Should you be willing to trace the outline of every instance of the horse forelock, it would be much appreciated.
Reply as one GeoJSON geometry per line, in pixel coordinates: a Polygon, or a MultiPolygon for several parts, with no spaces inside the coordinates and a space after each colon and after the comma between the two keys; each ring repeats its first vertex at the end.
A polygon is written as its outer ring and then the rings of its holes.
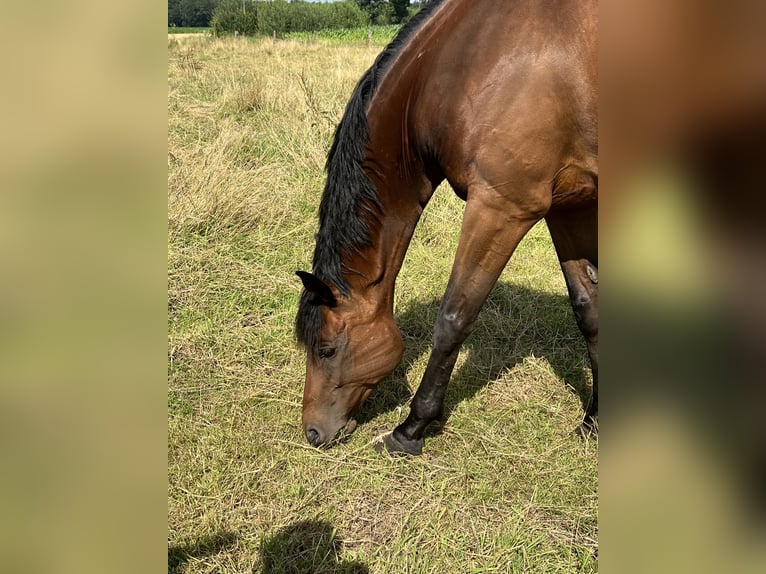
{"type": "MultiPolygon", "coordinates": [[[[377,191],[362,167],[369,138],[369,126],[367,118],[367,108],[390,64],[415,31],[431,16],[443,0],[437,0],[420,10],[400,31],[381,53],[359,81],[347,105],[342,118],[336,129],[326,165],[327,178],[319,208],[319,225],[312,265],[314,275],[336,288],[345,296],[350,296],[350,286],[344,274],[343,258],[345,254],[356,252],[372,244],[368,221],[378,219],[382,208],[377,191]]],[[[295,323],[296,339],[310,352],[318,351],[319,333],[323,325],[322,311],[303,290],[295,323]]]]}
{"type": "Polygon", "coordinates": [[[310,300],[310,294],[304,289],[301,295],[298,312],[296,316],[295,327],[295,332],[296,338],[299,344],[309,351],[314,352],[318,349],[319,340],[319,333],[323,324],[323,320],[320,307],[310,300]]]}

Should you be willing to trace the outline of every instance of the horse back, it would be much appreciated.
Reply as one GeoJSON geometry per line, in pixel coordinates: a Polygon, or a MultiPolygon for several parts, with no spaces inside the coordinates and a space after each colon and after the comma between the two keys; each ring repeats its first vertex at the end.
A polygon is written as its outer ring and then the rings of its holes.
{"type": "Polygon", "coordinates": [[[425,39],[412,44],[413,85],[408,88],[408,138],[418,144],[420,155],[435,164],[463,198],[478,181],[508,195],[532,187],[549,186],[552,206],[595,200],[597,176],[597,10],[595,2],[564,0],[545,2],[525,0],[445,4],[443,17],[434,19],[434,26],[425,39]]]}

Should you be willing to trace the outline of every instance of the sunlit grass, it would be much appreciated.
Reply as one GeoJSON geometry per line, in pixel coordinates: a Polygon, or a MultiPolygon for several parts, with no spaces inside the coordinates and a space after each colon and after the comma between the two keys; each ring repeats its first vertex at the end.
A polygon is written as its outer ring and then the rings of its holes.
{"type": "Polygon", "coordinates": [[[330,29],[320,30],[315,33],[310,31],[304,32],[292,32],[285,35],[286,38],[308,42],[312,41],[315,39],[341,43],[356,42],[365,42],[368,38],[377,43],[382,42],[388,42],[394,37],[401,27],[400,25],[375,25],[377,26],[343,29],[330,29]]]}

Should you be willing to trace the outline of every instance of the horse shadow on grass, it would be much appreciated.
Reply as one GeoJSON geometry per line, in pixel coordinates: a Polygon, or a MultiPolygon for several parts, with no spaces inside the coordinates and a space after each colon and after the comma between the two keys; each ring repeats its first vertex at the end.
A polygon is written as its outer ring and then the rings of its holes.
{"type": "MultiPolygon", "coordinates": [[[[346,560],[341,557],[342,543],[331,523],[323,520],[305,520],[290,524],[261,539],[259,550],[260,561],[253,574],[369,574],[369,567],[358,561],[346,560]]],[[[183,574],[189,560],[202,560],[228,550],[237,544],[238,536],[232,532],[222,532],[209,536],[203,537],[189,544],[168,546],[168,574],[183,574]]]]}
{"type": "Polygon", "coordinates": [[[260,574],[369,574],[369,568],[361,562],[345,560],[341,557],[342,543],[331,523],[321,520],[305,520],[291,524],[264,538],[260,546],[261,567],[260,574]]]}
{"type": "Polygon", "coordinates": [[[191,559],[200,559],[213,556],[236,544],[237,540],[237,535],[232,532],[220,532],[213,535],[203,537],[193,542],[183,545],[173,545],[168,547],[168,574],[182,574],[186,563],[191,559]]]}
{"type": "MultiPolygon", "coordinates": [[[[486,301],[477,319],[472,333],[462,346],[469,354],[463,365],[452,374],[446,395],[441,425],[445,422],[459,403],[474,396],[482,389],[531,355],[545,358],[558,377],[578,395],[584,407],[589,404],[591,395],[587,347],[579,331],[567,296],[543,292],[512,284],[498,283],[486,301]]],[[[427,301],[413,301],[395,317],[406,346],[403,359],[392,375],[382,382],[362,408],[356,419],[362,424],[408,403],[420,382],[412,379],[412,390],[406,379],[412,365],[431,350],[433,329],[437,318],[440,299],[427,301]]],[[[428,434],[435,434],[432,426],[428,434]]]]}

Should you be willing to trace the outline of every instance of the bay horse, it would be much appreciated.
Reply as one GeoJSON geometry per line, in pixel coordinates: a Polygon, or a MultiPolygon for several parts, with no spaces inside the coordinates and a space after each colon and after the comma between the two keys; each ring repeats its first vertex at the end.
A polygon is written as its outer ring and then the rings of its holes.
{"type": "Polygon", "coordinates": [[[312,273],[297,271],[303,285],[296,321],[296,339],[308,351],[301,424],[310,445],[325,445],[355,429],[353,416],[377,385],[393,371],[403,356],[403,342],[393,318],[394,284],[419,217],[438,185],[446,179],[465,204],[460,240],[446,291],[440,305],[429,362],[406,419],[383,440],[389,452],[421,454],[425,427],[441,416],[445,392],[461,346],[470,332],[479,311],[520,240],[540,219],[545,218],[562,268],[577,323],[586,340],[593,373],[593,394],[582,425],[587,432],[596,428],[598,363],[597,338],[597,184],[597,2],[593,0],[442,0],[422,9],[384,50],[359,81],[336,130],[326,164],[327,178],[320,205],[312,273]]]}

